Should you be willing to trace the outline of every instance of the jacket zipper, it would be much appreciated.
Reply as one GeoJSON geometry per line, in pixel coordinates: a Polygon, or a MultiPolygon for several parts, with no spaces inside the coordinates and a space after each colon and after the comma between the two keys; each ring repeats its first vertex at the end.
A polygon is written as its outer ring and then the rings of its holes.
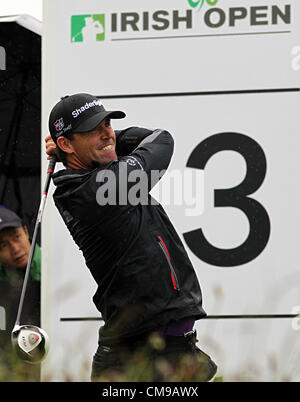
{"type": "Polygon", "coordinates": [[[159,242],[159,244],[167,260],[169,267],[171,271],[171,277],[174,290],[175,290],[179,292],[180,291],[178,279],[173,266],[171,262],[171,258],[168,250],[164,242],[161,237],[162,236],[158,236],[159,242]]]}

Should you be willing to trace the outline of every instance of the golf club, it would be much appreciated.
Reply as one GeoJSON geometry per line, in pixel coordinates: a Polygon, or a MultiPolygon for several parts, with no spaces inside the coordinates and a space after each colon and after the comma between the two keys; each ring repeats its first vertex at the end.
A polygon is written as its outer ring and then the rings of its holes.
{"type": "Polygon", "coordinates": [[[46,357],[49,347],[49,339],[47,333],[39,327],[32,325],[20,325],[20,321],[23,308],[24,300],[32,261],[34,254],[38,232],[40,225],[50,183],[52,174],[54,171],[57,156],[53,155],[50,160],[47,171],[47,177],[40,203],[31,244],[30,253],[25,273],[23,285],[18,308],[16,320],[11,336],[11,338],[13,349],[18,357],[25,362],[35,364],[39,363],[46,357]]]}

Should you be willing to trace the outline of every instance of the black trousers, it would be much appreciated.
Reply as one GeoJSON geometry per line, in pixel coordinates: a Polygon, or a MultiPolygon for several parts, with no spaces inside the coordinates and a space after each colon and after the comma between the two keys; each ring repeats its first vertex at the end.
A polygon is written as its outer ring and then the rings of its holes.
{"type": "Polygon", "coordinates": [[[210,357],[196,346],[196,331],[194,331],[184,336],[164,336],[157,333],[148,334],[138,338],[133,339],[123,344],[109,345],[103,345],[99,344],[97,351],[93,359],[92,372],[91,377],[92,381],[133,381],[137,382],[156,381],[188,381],[207,382],[213,378],[217,370],[217,366],[210,357]]]}

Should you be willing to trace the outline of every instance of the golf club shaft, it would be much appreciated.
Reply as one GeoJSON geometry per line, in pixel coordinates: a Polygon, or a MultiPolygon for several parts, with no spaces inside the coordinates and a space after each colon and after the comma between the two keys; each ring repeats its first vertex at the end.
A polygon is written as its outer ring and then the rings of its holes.
{"type": "Polygon", "coordinates": [[[37,236],[43,213],[50,183],[52,174],[54,170],[56,162],[56,157],[57,156],[53,155],[48,165],[46,183],[45,181],[44,190],[41,199],[37,217],[34,230],[33,236],[31,244],[30,253],[25,273],[23,285],[19,303],[18,311],[16,319],[15,326],[19,325],[24,302],[25,295],[29,276],[31,266],[34,254],[36,243],[37,236]]]}

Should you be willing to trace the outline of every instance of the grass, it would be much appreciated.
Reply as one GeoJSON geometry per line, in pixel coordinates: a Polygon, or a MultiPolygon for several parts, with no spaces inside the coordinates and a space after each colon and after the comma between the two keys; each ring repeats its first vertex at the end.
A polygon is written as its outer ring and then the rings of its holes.
{"type": "MultiPolygon", "coordinates": [[[[113,360],[120,358],[124,363],[125,369],[122,373],[115,370],[107,370],[98,377],[96,381],[105,382],[201,382],[206,381],[206,374],[207,370],[210,366],[210,361],[206,354],[188,355],[179,356],[175,349],[170,353],[166,354],[164,340],[162,343],[158,334],[154,334],[149,340],[147,347],[142,347],[134,353],[128,352],[114,354],[113,360]],[[176,369],[174,367],[175,360],[177,362],[176,369]],[[148,357],[156,355],[155,359],[148,357]],[[151,351],[149,356],[149,350],[151,351]]],[[[22,382],[34,382],[39,381],[39,365],[34,365],[23,363],[14,356],[9,349],[2,356],[0,360],[0,382],[11,382],[15,381],[22,382]]],[[[84,364],[81,371],[86,373],[89,372],[88,364],[84,364]]],[[[75,381],[66,374],[64,381],[75,381]]],[[[214,380],[220,382],[222,378],[219,377],[214,380]]],[[[51,381],[50,377],[45,381],[51,381]]]]}

